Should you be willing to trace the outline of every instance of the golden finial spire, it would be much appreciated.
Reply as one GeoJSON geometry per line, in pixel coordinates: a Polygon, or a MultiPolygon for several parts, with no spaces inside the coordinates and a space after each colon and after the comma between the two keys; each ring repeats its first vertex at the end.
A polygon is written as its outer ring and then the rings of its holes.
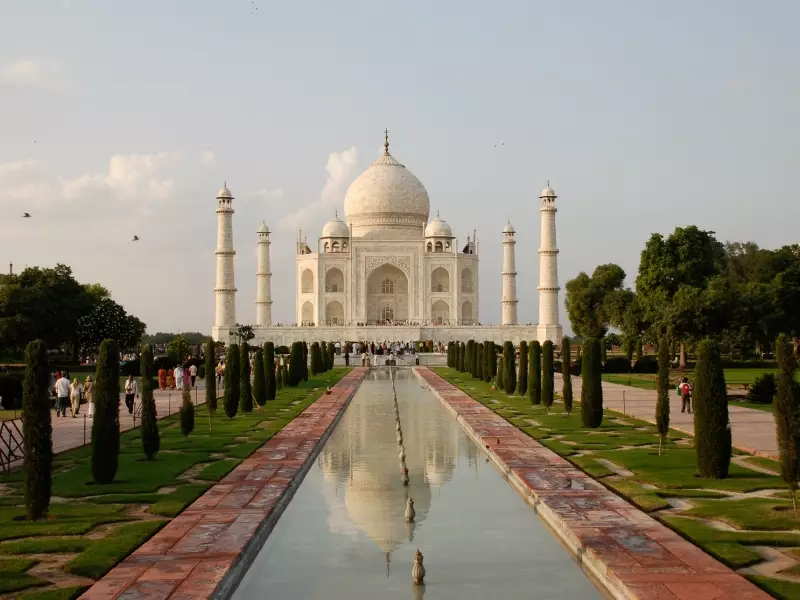
{"type": "Polygon", "coordinates": [[[388,133],[388,129],[384,129],[384,151],[385,155],[389,155],[389,144],[388,133]]]}

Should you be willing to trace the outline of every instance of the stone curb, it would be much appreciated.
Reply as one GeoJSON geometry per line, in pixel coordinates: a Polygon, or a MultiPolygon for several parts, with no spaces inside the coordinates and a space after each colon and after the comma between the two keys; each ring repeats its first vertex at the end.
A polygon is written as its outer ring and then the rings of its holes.
{"type": "Polygon", "coordinates": [[[493,462],[606,593],[618,600],[769,600],[771,596],[645,513],[629,504],[570,463],[529,436],[459,389],[425,367],[414,367],[414,372],[455,416],[472,438],[484,448],[493,462]]]}
{"type": "Polygon", "coordinates": [[[80,596],[80,600],[110,600],[118,598],[132,600],[196,600],[229,598],[261,548],[344,412],[369,369],[354,368],[331,388],[331,394],[325,393],[219,482],[80,596]]]}

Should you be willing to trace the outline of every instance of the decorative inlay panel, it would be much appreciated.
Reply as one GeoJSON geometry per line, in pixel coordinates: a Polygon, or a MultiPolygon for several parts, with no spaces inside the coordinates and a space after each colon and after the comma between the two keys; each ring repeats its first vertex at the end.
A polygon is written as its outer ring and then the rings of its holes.
{"type": "Polygon", "coordinates": [[[410,275],[410,261],[408,256],[367,256],[365,260],[366,264],[365,264],[367,276],[375,269],[384,264],[390,264],[400,269],[408,278],[410,275]]]}

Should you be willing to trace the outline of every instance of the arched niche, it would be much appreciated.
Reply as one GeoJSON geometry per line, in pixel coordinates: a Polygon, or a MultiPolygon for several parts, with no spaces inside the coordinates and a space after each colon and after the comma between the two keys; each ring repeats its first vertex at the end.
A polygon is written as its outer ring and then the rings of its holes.
{"type": "Polygon", "coordinates": [[[462,314],[461,316],[463,324],[470,325],[474,323],[473,306],[471,301],[467,300],[462,303],[462,314]]]}
{"type": "Polygon", "coordinates": [[[340,301],[335,301],[328,302],[326,306],[326,325],[344,325],[344,308],[340,301]]]}
{"type": "Polygon", "coordinates": [[[449,286],[450,277],[448,271],[443,267],[438,267],[432,271],[431,278],[431,293],[446,293],[450,292],[450,284],[449,286]]]}
{"type": "Polygon", "coordinates": [[[367,280],[367,322],[404,321],[408,320],[409,309],[408,290],[409,285],[407,276],[398,267],[388,264],[383,264],[372,271],[367,280]]]}
{"type": "Polygon", "coordinates": [[[445,324],[449,323],[450,315],[450,308],[447,302],[443,300],[437,300],[432,304],[431,311],[431,319],[434,324],[445,324]]]}
{"type": "Polygon", "coordinates": [[[303,270],[301,277],[301,293],[314,293],[314,276],[312,270],[308,268],[303,270]]]}
{"type": "Polygon", "coordinates": [[[333,267],[326,272],[325,279],[325,291],[328,293],[344,293],[344,276],[341,270],[337,267],[333,267]]]}
{"type": "Polygon", "coordinates": [[[303,302],[301,314],[302,320],[302,325],[314,325],[314,315],[313,304],[309,301],[303,302]]]}
{"type": "Polygon", "coordinates": [[[472,271],[470,268],[464,268],[461,273],[461,291],[468,293],[474,293],[474,279],[472,271]]]}

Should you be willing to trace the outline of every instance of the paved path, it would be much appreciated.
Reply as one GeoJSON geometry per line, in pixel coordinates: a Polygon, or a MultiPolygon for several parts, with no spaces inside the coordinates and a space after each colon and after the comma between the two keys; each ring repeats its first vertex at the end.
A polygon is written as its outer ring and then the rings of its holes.
{"type": "Polygon", "coordinates": [[[587,475],[427,368],[417,366],[415,370],[454,414],[475,440],[486,448],[487,453],[529,503],[535,506],[537,514],[551,527],[577,559],[613,596],[646,600],[769,600],[770,596],[745,579],[645,513],[633,507],[587,475]]]}
{"type": "Polygon", "coordinates": [[[251,543],[256,535],[266,535],[265,531],[276,522],[366,373],[367,369],[355,368],[310,406],[247,459],[81,596],[80,600],[109,600],[120,598],[143,600],[205,600],[221,589],[232,590],[258,552],[258,544],[251,543]]]}
{"type": "MultiPolygon", "coordinates": [[[[733,445],[737,448],[756,455],[777,458],[778,450],[774,418],[771,412],[729,405],[729,416],[731,423],[733,445]]],[[[655,422],[655,414],[656,394],[655,390],[644,390],[603,381],[603,399],[604,407],[649,422],[655,422]]],[[[670,396],[670,428],[694,435],[693,414],[680,413],[681,400],[672,389],[670,396]]],[[[576,399],[580,398],[581,378],[572,376],[573,394],[576,399]]],[[[560,392],[562,388],[562,379],[560,374],[556,374],[555,390],[560,392]]]]}

